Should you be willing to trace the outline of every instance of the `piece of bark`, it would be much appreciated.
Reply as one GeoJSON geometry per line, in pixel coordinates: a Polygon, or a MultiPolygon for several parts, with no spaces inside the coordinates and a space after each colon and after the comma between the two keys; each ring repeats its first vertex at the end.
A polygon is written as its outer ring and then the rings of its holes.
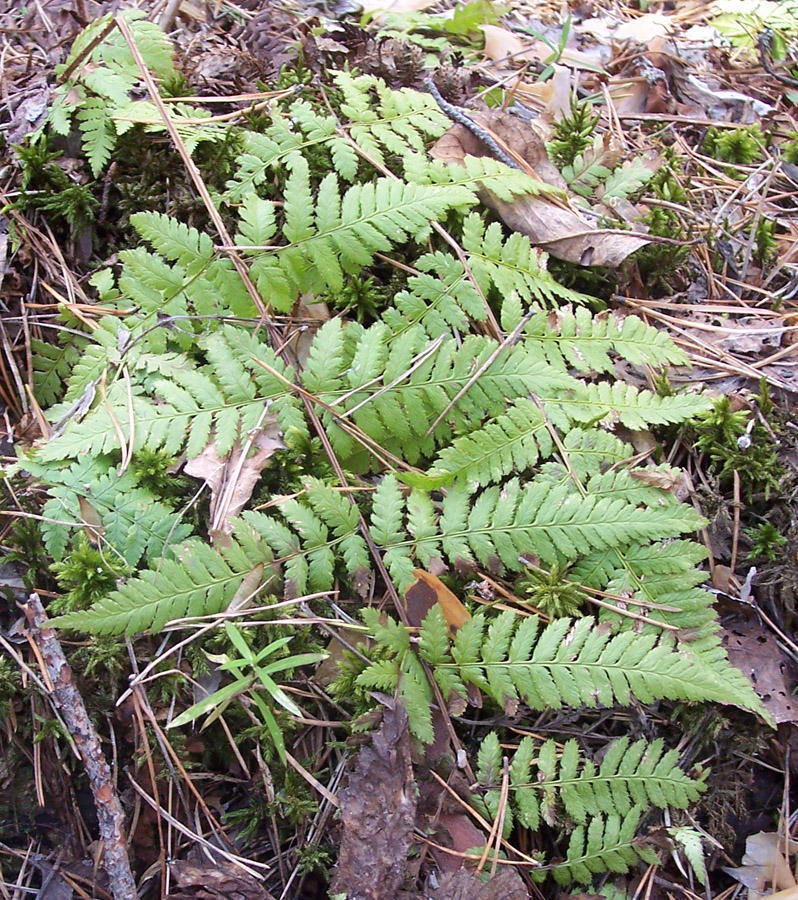
{"type": "Polygon", "coordinates": [[[170,863],[170,871],[175,881],[175,886],[167,896],[172,900],[275,900],[272,896],[256,878],[240,870],[224,868],[211,863],[193,863],[187,860],[175,860],[170,863]]]}
{"type": "Polygon", "coordinates": [[[372,746],[361,749],[348,786],[341,796],[341,815],[343,834],[337,869],[330,891],[331,896],[342,894],[350,900],[394,900],[404,880],[416,816],[416,788],[412,771],[410,742],[406,711],[399,705],[392,709],[385,709],[382,728],[374,735],[372,746]]]}
{"type": "Polygon", "coordinates": [[[81,695],[73,683],[71,670],[54,631],[47,627],[47,615],[37,594],[33,592],[22,608],[29,626],[29,638],[39,650],[45,673],[52,687],[52,699],[59,711],[81,757],[90,783],[98,818],[99,830],[103,845],[103,862],[115,900],[138,900],[135,880],[130,867],[124,823],[125,816],[113,783],[112,773],[102,750],[99,738],[89,717],[81,695]]]}

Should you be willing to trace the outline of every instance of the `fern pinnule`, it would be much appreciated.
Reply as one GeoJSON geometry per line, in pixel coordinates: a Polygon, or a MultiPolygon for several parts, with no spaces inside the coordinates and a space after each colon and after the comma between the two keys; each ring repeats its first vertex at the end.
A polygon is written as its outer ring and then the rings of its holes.
{"type": "Polygon", "coordinates": [[[169,545],[186,540],[192,530],[166,502],[153,497],[150,491],[140,485],[134,473],[130,469],[120,476],[111,461],[106,458],[85,457],[53,474],[34,459],[25,462],[32,474],[48,472],[51,483],[50,496],[43,508],[42,534],[47,550],[57,562],[64,559],[71,534],[86,525],[83,504],[88,503],[98,520],[96,528],[106,552],[116,554],[130,566],[136,566],[144,556],[154,566],[168,550],[169,545]]]}
{"type": "Polygon", "coordinates": [[[478,293],[460,261],[447,254],[438,252],[422,256],[416,264],[419,274],[410,275],[406,289],[394,295],[393,304],[383,312],[383,318],[395,336],[418,322],[432,339],[449,334],[452,328],[466,330],[469,326],[469,320],[480,323],[488,317],[485,303],[478,293]]]}
{"type": "Polygon", "coordinates": [[[167,259],[180,263],[189,274],[195,274],[206,267],[214,255],[214,247],[211,238],[206,234],[181,222],[174,218],[158,212],[142,212],[131,215],[131,222],[141,236],[153,246],[155,250],[167,259]]]}
{"type": "Polygon", "coordinates": [[[543,412],[530,400],[520,397],[510,405],[505,413],[491,420],[481,428],[457,438],[440,452],[425,475],[412,473],[401,476],[404,482],[428,489],[450,486],[460,480],[472,491],[481,486],[497,482],[514,472],[522,472],[552,453],[553,444],[543,412]]]}
{"type": "Polygon", "coordinates": [[[558,402],[566,414],[576,422],[592,423],[605,418],[612,422],[618,421],[630,429],[639,430],[655,424],[669,424],[685,421],[708,408],[711,400],[703,395],[682,393],[671,396],[660,396],[646,390],[639,390],[630,384],[619,381],[614,382],[580,383],[572,398],[558,398],[558,402]]]}
{"type": "MultiPolygon", "coordinates": [[[[482,291],[488,295],[493,289],[499,297],[508,297],[515,294],[526,304],[538,303],[547,306],[554,306],[564,303],[587,303],[589,298],[558,283],[546,269],[546,256],[531,244],[529,238],[517,231],[505,238],[500,225],[496,222],[486,226],[481,217],[475,213],[470,213],[463,223],[462,244],[468,260],[469,267],[482,291]]],[[[507,322],[504,327],[509,331],[516,323],[507,322]]]]}

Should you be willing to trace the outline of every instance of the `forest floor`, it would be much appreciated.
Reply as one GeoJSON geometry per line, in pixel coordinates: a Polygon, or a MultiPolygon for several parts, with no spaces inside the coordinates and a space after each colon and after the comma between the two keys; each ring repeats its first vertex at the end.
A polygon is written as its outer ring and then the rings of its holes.
{"type": "Polygon", "coordinates": [[[406,0],[141,0],[0,0],[0,431],[3,485],[0,539],[0,878],[3,899],[157,898],[521,900],[528,897],[798,898],[798,700],[798,121],[798,7],[768,0],[571,0],[561,3],[406,0]],[[434,366],[443,372],[443,348],[462,363],[463,389],[366,413],[434,366]],[[361,221],[399,184],[392,223],[364,225],[349,242],[302,249],[356,204],[361,221]],[[503,397],[471,400],[505,355],[537,352],[532,389],[507,374],[503,397]],[[528,544],[499,540],[503,505],[528,544]],[[189,425],[146,428],[168,409],[186,414],[189,425]],[[459,188],[446,173],[476,157],[459,188]],[[668,558],[644,570],[647,547],[668,558]],[[586,525],[572,516],[575,483],[586,525]],[[45,631],[39,598],[59,628],[45,631]],[[339,73],[373,78],[353,88],[339,73]],[[289,250],[261,267],[256,255],[289,250]],[[498,436],[514,450],[485,449],[498,436]]]}

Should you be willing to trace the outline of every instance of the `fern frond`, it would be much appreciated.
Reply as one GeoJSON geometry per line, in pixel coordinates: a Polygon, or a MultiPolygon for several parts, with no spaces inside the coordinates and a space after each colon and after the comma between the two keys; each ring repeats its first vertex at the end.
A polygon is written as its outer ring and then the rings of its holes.
{"type": "Polygon", "coordinates": [[[480,322],[487,318],[487,309],[460,262],[448,254],[437,252],[422,256],[415,265],[422,274],[412,275],[408,278],[407,289],[396,294],[393,299],[394,305],[385,310],[382,317],[395,335],[415,324],[420,324],[432,339],[449,334],[451,329],[466,330],[469,326],[469,320],[480,322]]]}
{"type": "Polygon", "coordinates": [[[191,539],[174,549],[175,559],[161,559],[153,569],[147,569],[98,602],[89,610],[72,612],[51,620],[52,627],[80,630],[98,634],[137,634],[148,630],[155,633],[163,629],[169,621],[180,618],[211,615],[227,609],[247,576],[261,576],[261,586],[270,580],[265,567],[271,561],[265,546],[259,557],[249,557],[236,542],[218,552],[200,539],[191,539]]]}
{"type": "Polygon", "coordinates": [[[44,461],[85,454],[107,454],[119,449],[118,427],[128,440],[132,426],[135,450],[145,446],[174,455],[184,450],[193,459],[205,448],[213,430],[217,452],[227,454],[237,440],[244,440],[248,431],[258,425],[266,402],[284,429],[304,426],[297,399],[279,379],[253,361],[253,357],[262,360],[286,379],[290,377],[285,365],[272,350],[242,329],[228,326],[220,332],[213,333],[199,342],[209,358],[209,366],[195,367],[185,357],[177,361],[169,354],[162,357],[145,354],[130,357],[131,367],[144,369],[143,382],[129,387],[117,381],[108,389],[106,401],[96,405],[81,422],[70,422],[64,434],[40,448],[39,457],[44,461]],[[156,377],[166,372],[170,377],[156,377]],[[157,403],[149,393],[160,399],[157,403]]]}
{"type": "Polygon", "coordinates": [[[73,334],[60,334],[56,345],[36,338],[31,338],[31,349],[33,364],[34,391],[38,402],[44,408],[51,406],[61,397],[67,380],[73,368],[80,358],[82,348],[88,340],[82,339],[73,334]]]}
{"type": "Polygon", "coordinates": [[[472,375],[493,354],[497,344],[491,340],[470,335],[460,343],[451,338],[430,343],[419,326],[412,326],[394,336],[381,324],[361,331],[356,343],[351,343],[359,329],[351,324],[347,329],[348,343],[341,336],[334,350],[324,350],[336,326],[327,322],[317,336],[319,358],[324,360],[324,377],[318,377],[312,360],[305,378],[305,386],[336,411],[337,417],[325,410],[321,415],[337,453],[356,469],[364,469],[371,463],[342,426],[349,417],[360,429],[390,452],[400,454],[410,463],[432,453],[436,445],[449,440],[452,433],[469,431],[486,416],[497,416],[505,410],[508,397],[524,396],[536,388],[558,396],[571,388],[571,378],[548,370],[518,347],[505,351],[474,381],[472,375]],[[369,391],[353,389],[352,365],[363,342],[379,342],[378,357],[384,360],[381,371],[373,367],[374,382],[369,391]],[[431,435],[426,434],[430,426],[456,397],[457,401],[431,435]]]}
{"type": "Polygon", "coordinates": [[[610,815],[591,819],[589,826],[578,825],[571,834],[565,860],[552,866],[552,874],[557,884],[564,885],[572,883],[589,884],[596,874],[607,872],[626,874],[641,861],[656,866],[660,861],[656,851],[637,835],[638,826],[644,809],[636,807],[625,816],[610,815]]]}
{"type": "Polygon", "coordinates": [[[699,657],[676,647],[668,636],[638,635],[628,631],[615,635],[589,618],[574,620],[559,618],[541,630],[538,617],[520,618],[509,610],[490,620],[481,612],[466,622],[450,640],[449,659],[443,662],[439,635],[426,639],[425,628],[436,626],[435,618],[422,624],[421,657],[434,645],[436,651],[428,658],[437,684],[451,694],[467,696],[466,684],[473,684],[502,708],[514,708],[520,699],[532,709],[628,705],[634,696],[646,704],[659,699],[710,701],[762,711],[761,703],[752,704],[699,657]]]}
{"type": "Polygon", "coordinates": [[[654,424],[672,424],[690,419],[710,405],[710,398],[704,395],[682,393],[670,396],[660,396],[646,390],[641,390],[621,381],[593,383],[580,383],[572,399],[558,398],[558,403],[567,415],[577,422],[592,423],[606,419],[611,423],[616,421],[633,430],[639,430],[654,424]]]}
{"type": "Polygon", "coordinates": [[[135,476],[130,470],[119,476],[114,465],[109,460],[100,458],[85,458],[56,472],[31,458],[26,464],[33,475],[44,474],[51,483],[50,496],[43,509],[42,535],[48,551],[57,562],[61,560],[68,544],[70,533],[85,525],[80,503],[81,497],[90,505],[99,520],[98,528],[104,546],[109,546],[132,567],[144,556],[154,565],[169,545],[186,539],[192,530],[169,505],[153,497],[149,491],[140,487],[135,476]]]}
{"type": "MultiPolygon", "coordinates": [[[[352,140],[369,157],[382,166],[386,165],[386,153],[401,157],[423,150],[428,139],[440,137],[451,124],[428,94],[410,90],[392,91],[379,79],[372,76],[354,76],[344,71],[333,75],[344,95],[341,112],[349,119],[345,126],[352,140]]],[[[333,117],[321,113],[306,101],[300,100],[291,104],[286,111],[274,110],[272,125],[262,134],[248,133],[245,152],[237,159],[237,173],[227,184],[229,201],[237,202],[264,184],[270,171],[280,166],[293,165],[306,154],[323,147],[329,152],[333,170],[344,180],[351,182],[356,178],[360,160],[351,142],[340,133],[339,125],[333,117]]]]}
{"type": "MultiPolygon", "coordinates": [[[[142,10],[132,9],[121,13],[129,25],[138,49],[146,65],[150,69],[161,79],[167,79],[174,75],[174,48],[168,35],[154,22],[150,21],[142,10]]],[[[114,30],[96,48],[94,54],[97,60],[119,73],[139,78],[139,69],[131,51],[121,32],[114,30]]],[[[75,45],[70,56],[75,56],[75,45]]]]}
{"type": "MultiPolygon", "coordinates": [[[[578,824],[586,824],[593,817],[600,815],[628,815],[634,806],[685,809],[699,799],[706,786],[706,770],[695,780],[678,767],[679,754],[677,750],[666,750],[661,738],[649,743],[642,739],[633,743],[626,736],[611,743],[599,765],[581,755],[577,740],[566,741],[560,754],[553,740],[540,743],[526,736],[518,746],[510,765],[510,800],[517,821],[532,831],[538,831],[542,820],[553,826],[563,813],[578,824]]],[[[480,749],[477,775],[480,786],[494,797],[484,797],[489,810],[500,797],[497,758],[502,753],[497,740],[490,742],[486,738],[480,749]]]]}
{"type": "Polygon", "coordinates": [[[514,401],[504,414],[493,419],[481,428],[458,438],[441,451],[425,475],[408,474],[401,477],[404,482],[431,490],[451,485],[460,480],[470,491],[501,480],[514,472],[521,473],[552,453],[553,444],[543,413],[532,401],[522,398],[514,401]]]}
{"type": "Polygon", "coordinates": [[[345,274],[354,274],[371,262],[375,253],[389,251],[392,246],[410,239],[418,241],[425,237],[433,220],[439,220],[451,208],[476,202],[473,193],[464,188],[448,186],[427,188],[388,178],[379,178],[371,182],[352,185],[342,196],[337,178],[332,172],[322,180],[317,197],[311,187],[308,165],[302,156],[292,160],[291,173],[286,182],[283,233],[287,245],[246,253],[256,254],[252,267],[252,274],[264,299],[280,310],[287,311],[301,292],[330,290],[340,292],[345,274]]]}
{"type": "Polygon", "coordinates": [[[97,97],[91,97],[86,99],[77,113],[77,118],[82,137],[82,148],[89,162],[93,174],[96,178],[101,173],[109,159],[116,142],[116,133],[113,123],[108,114],[107,100],[97,97]]]}
{"type": "Polygon", "coordinates": [[[635,316],[625,316],[616,312],[594,315],[588,308],[580,307],[575,309],[565,306],[552,313],[540,312],[531,318],[525,329],[526,338],[539,344],[552,365],[575,369],[582,372],[612,372],[613,363],[611,353],[636,365],[647,365],[659,367],[669,364],[685,366],[688,362],[686,354],[676,346],[667,333],[654,328],[635,316]]]}
{"type": "Polygon", "coordinates": [[[567,431],[562,440],[562,446],[568,461],[568,467],[558,462],[545,463],[541,469],[542,476],[554,482],[568,481],[573,475],[584,483],[591,476],[597,474],[604,469],[620,465],[628,459],[632,453],[631,447],[609,432],[591,428],[574,427],[567,431]]]}
{"type": "Polygon", "coordinates": [[[370,157],[384,167],[387,153],[402,157],[413,151],[424,152],[426,141],[444,134],[451,124],[430,95],[409,89],[389,90],[381,79],[368,75],[354,77],[347,71],[334,72],[334,78],[343,95],[341,111],[349,120],[348,130],[352,138],[370,157]]]}
{"type": "Polygon", "coordinates": [[[590,299],[577,292],[566,288],[555,281],[546,268],[545,255],[532,245],[527,237],[519,232],[513,232],[506,240],[499,224],[494,222],[486,227],[481,217],[472,213],[463,222],[462,244],[467,256],[470,268],[484,294],[494,290],[498,296],[507,297],[514,293],[526,304],[538,303],[551,306],[561,303],[583,303],[590,299]]]}
{"type": "Polygon", "coordinates": [[[213,244],[209,236],[164,214],[153,212],[144,212],[131,215],[131,223],[143,238],[152,244],[155,249],[168,260],[177,262],[193,275],[206,268],[214,254],[213,244]]]}
{"type": "Polygon", "coordinates": [[[290,597],[300,596],[308,591],[323,591],[332,588],[337,551],[356,585],[364,586],[370,560],[366,543],[358,531],[359,522],[356,509],[343,495],[319,481],[314,480],[309,483],[307,494],[308,506],[293,497],[280,502],[278,508],[285,522],[258,512],[244,512],[243,518],[273,551],[277,558],[276,562],[284,564],[285,571],[284,578],[286,595],[290,597]]]}
{"type": "MultiPolygon", "coordinates": [[[[182,140],[188,152],[193,155],[194,151],[199,144],[207,142],[211,143],[224,141],[228,135],[228,129],[222,124],[213,120],[212,112],[204,108],[184,103],[171,103],[168,109],[169,119],[182,140]]],[[[142,125],[146,133],[159,133],[167,130],[156,104],[142,100],[126,101],[117,104],[112,116],[117,131],[121,136],[136,125],[142,125]]]]}

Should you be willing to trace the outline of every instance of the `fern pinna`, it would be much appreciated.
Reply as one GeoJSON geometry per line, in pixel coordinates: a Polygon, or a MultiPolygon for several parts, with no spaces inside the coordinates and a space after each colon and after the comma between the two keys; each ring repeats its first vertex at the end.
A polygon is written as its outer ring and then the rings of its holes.
{"type": "MultiPolygon", "coordinates": [[[[39,349],[33,378],[53,431],[19,463],[47,491],[45,541],[54,561],[67,557],[91,507],[95,539],[132,572],[93,606],[56,617],[54,626],[103,634],[157,632],[176,619],[214,616],[255,597],[372,596],[384,571],[400,594],[413,582],[415,568],[448,569],[461,593],[485,575],[512,584],[529,569],[557,575],[577,599],[607,597],[596,617],[542,619],[525,611],[481,611],[453,635],[435,607],[417,634],[366,607],[361,615],[377,649],[354,675],[360,689],[398,692],[417,738],[431,743],[435,688],[455,710],[476,693],[507,712],[681,701],[725,703],[763,714],[749,683],[726,660],[710,595],[701,588],[703,549],[688,537],[705,523],[692,507],[655,485],[674,472],[639,467],[624,436],[631,430],[682,423],[708,406],[704,396],[688,391],[660,394],[609,378],[619,360],[639,368],[685,364],[686,356],[669,338],[632,316],[589,310],[590,299],[557,283],[529,239],[488,221],[477,195],[481,185],[507,200],[547,188],[494,160],[467,158],[461,168],[429,160],[425,147],[450,124],[426,93],[391,90],[375,77],[337,73],[334,110],[308,92],[275,106],[261,131],[240,131],[241,151],[224,193],[216,197],[261,301],[273,317],[258,322],[255,301],[230,260],[209,235],[160,211],[139,212],[130,219],[142,242],[119,253],[120,266],[92,278],[105,312],[75,343],[39,349]],[[278,425],[285,450],[276,452],[265,480],[270,490],[233,519],[230,534],[208,536],[186,504],[160,496],[135,463],[146,455],[174,468],[212,448],[220,460],[247,445],[267,417],[278,425]],[[337,309],[366,269],[383,282],[394,301],[359,321],[339,315],[303,319],[299,299],[337,309]],[[431,227],[445,221],[448,241],[431,227]]],[[[571,740],[564,747],[522,739],[511,759],[506,827],[561,826],[567,846],[561,862],[540,865],[562,884],[589,882],[593,874],[658,858],[638,834],[640,819],[648,808],[683,808],[698,799],[706,774],[690,777],[660,742],[617,740],[596,764],[571,740]]],[[[76,69],[56,96],[48,127],[65,135],[75,119],[93,172],[105,167],[121,132],[158,129],[150,109],[131,97],[139,76],[115,38],[91,47],[95,26],[72,59],[88,48],[92,65],[76,69]]],[[[497,813],[499,742],[488,735],[479,754],[477,798],[488,815],[497,813]]],[[[133,15],[131,25],[151,66],[167,77],[172,62],[148,25],[133,15]]],[[[192,145],[219,137],[216,125],[197,125],[193,110],[176,110],[176,119],[194,117],[192,145]]]]}

